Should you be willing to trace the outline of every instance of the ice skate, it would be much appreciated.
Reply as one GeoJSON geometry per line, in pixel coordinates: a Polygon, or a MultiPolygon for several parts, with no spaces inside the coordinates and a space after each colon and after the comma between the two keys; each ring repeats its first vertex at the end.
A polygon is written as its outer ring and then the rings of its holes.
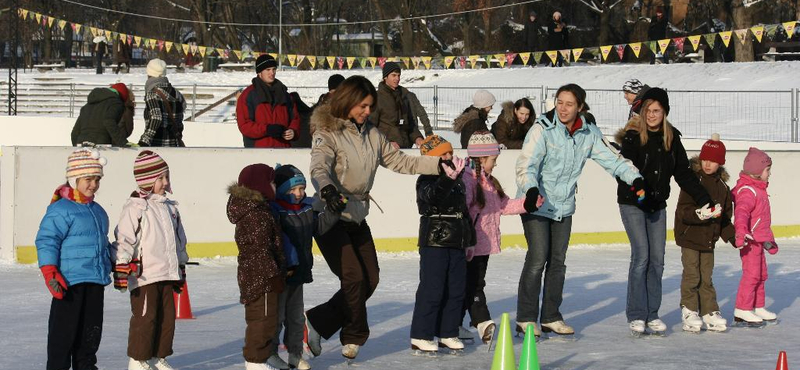
{"type": "Polygon", "coordinates": [[[700,333],[704,321],[700,317],[697,311],[691,310],[683,306],[681,311],[682,315],[683,330],[687,332],[694,333],[700,333]]]}
{"type": "Polygon", "coordinates": [[[574,329],[570,326],[566,324],[563,320],[559,320],[554,322],[541,324],[541,331],[548,334],[552,333],[557,335],[555,337],[551,336],[547,336],[550,338],[558,338],[565,341],[570,341],[574,340],[574,329]]]}
{"type": "Polygon", "coordinates": [[[283,370],[289,370],[290,366],[277,354],[279,353],[273,353],[267,360],[267,364],[276,369],[283,370]]]}
{"type": "Polygon", "coordinates": [[[517,322],[515,330],[517,337],[524,337],[526,333],[526,329],[529,324],[533,325],[535,340],[537,341],[541,340],[541,333],[536,322],[517,322]]]}
{"type": "Polygon", "coordinates": [[[360,349],[360,345],[354,344],[345,344],[342,348],[342,356],[346,358],[348,365],[353,365],[354,361],[357,356],[360,349]]]}
{"type": "Polygon", "coordinates": [[[308,347],[311,352],[315,357],[320,355],[322,350],[321,345],[321,336],[313,327],[305,314],[304,313],[305,319],[305,324],[307,333],[308,341],[308,347]]]}
{"type": "Polygon", "coordinates": [[[306,370],[310,370],[311,368],[310,364],[304,359],[301,353],[290,353],[288,360],[288,365],[290,369],[306,370]]]}
{"type": "Polygon", "coordinates": [[[470,344],[474,344],[474,334],[468,329],[462,326],[459,327],[459,332],[458,337],[461,341],[470,344]]]}
{"type": "Polygon", "coordinates": [[[165,358],[160,358],[154,357],[149,360],[149,363],[151,367],[155,370],[175,370],[166,360],[165,358]]]}
{"type": "Polygon", "coordinates": [[[484,344],[489,344],[490,347],[493,339],[496,326],[493,320],[489,320],[482,322],[477,325],[478,333],[479,337],[480,337],[484,344]]]}
{"type": "Polygon", "coordinates": [[[456,336],[451,338],[440,338],[438,345],[441,348],[446,348],[451,355],[463,355],[464,345],[456,336]]]}
{"type": "Polygon", "coordinates": [[[149,363],[148,361],[138,361],[132,358],[130,358],[128,366],[128,370],[155,370],[149,363]]]}
{"type": "Polygon", "coordinates": [[[665,337],[667,328],[666,324],[660,319],[655,319],[648,322],[647,326],[650,331],[650,334],[656,336],[665,337]]]}
{"type": "Polygon", "coordinates": [[[734,322],[733,326],[737,327],[741,327],[760,328],[766,325],[763,320],[760,316],[756,315],[754,311],[742,310],[738,308],[734,310],[734,322]]]}
{"type": "Polygon", "coordinates": [[[775,324],[778,322],[776,314],[767,310],[763,307],[755,308],[754,312],[757,316],[761,317],[761,318],[765,324],[770,325],[775,324]]]}
{"type": "Polygon", "coordinates": [[[639,338],[645,335],[645,324],[644,320],[634,320],[629,323],[629,327],[631,331],[631,335],[636,338],[639,338]]]}
{"type": "Polygon", "coordinates": [[[411,339],[411,348],[414,356],[419,356],[436,357],[438,351],[438,347],[436,342],[432,340],[416,339],[411,339]]]}
{"type": "Polygon", "coordinates": [[[275,368],[265,363],[260,363],[246,362],[245,365],[245,370],[276,370],[275,368]]]}
{"type": "Polygon", "coordinates": [[[706,331],[719,332],[723,332],[727,330],[727,320],[721,316],[721,314],[718,310],[713,312],[705,315],[703,315],[702,319],[706,327],[706,331]]]}

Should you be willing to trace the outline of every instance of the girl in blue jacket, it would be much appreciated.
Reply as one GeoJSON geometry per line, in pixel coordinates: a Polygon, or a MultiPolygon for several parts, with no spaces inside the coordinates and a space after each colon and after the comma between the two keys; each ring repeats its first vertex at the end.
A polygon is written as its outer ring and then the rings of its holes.
{"type": "Polygon", "coordinates": [[[99,187],[106,161],[96,150],[81,148],[69,155],[66,174],[67,182],[57,188],[40,226],[35,243],[37,248],[38,262],[47,287],[53,297],[50,311],[47,350],[47,369],[94,369],[97,361],[96,354],[101,340],[103,316],[104,286],[111,283],[110,244],[107,237],[109,225],[108,216],[102,207],[93,200],[99,187]]]}

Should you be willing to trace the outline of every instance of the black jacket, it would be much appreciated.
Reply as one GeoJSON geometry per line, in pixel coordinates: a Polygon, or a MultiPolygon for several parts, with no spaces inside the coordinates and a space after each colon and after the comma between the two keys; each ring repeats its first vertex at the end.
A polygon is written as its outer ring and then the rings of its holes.
{"type": "Polygon", "coordinates": [[[524,51],[534,51],[538,50],[539,46],[540,25],[538,20],[532,21],[528,17],[528,19],[525,23],[523,33],[523,39],[525,47],[524,51]]]}
{"type": "MultiPolygon", "coordinates": [[[[673,127],[673,137],[670,151],[665,151],[663,143],[663,132],[648,132],[649,136],[646,146],[641,146],[639,132],[631,129],[627,130],[621,129],[614,138],[621,146],[621,154],[632,162],[639,170],[645,181],[645,202],[639,207],[648,212],[653,212],[666,208],[666,202],[670,194],[670,180],[674,177],[680,188],[688,193],[694,200],[696,204],[703,205],[711,202],[711,198],[700,183],[695,173],[691,170],[688,158],[680,139],[680,132],[673,127]]],[[[618,183],[618,204],[638,205],[637,198],[629,185],[617,179],[618,183]]]]}
{"type": "Polygon", "coordinates": [[[86,142],[97,144],[109,144],[120,147],[124,146],[128,143],[126,133],[119,124],[125,110],[125,103],[120,99],[119,94],[109,88],[101,87],[91,90],[86,103],[82,108],[71,133],[71,141],[73,146],[86,142]]]}
{"type": "Polygon", "coordinates": [[[487,125],[488,115],[485,110],[476,108],[474,106],[470,106],[458,117],[453,121],[453,131],[460,134],[460,141],[463,149],[467,149],[470,138],[474,132],[482,130],[490,131],[487,125]]]}
{"type": "Polygon", "coordinates": [[[648,39],[652,41],[656,41],[661,40],[667,38],[667,26],[668,26],[666,17],[662,17],[660,20],[656,17],[651,18],[651,23],[648,30],[648,39]]]}
{"type": "Polygon", "coordinates": [[[557,31],[556,28],[558,24],[552,20],[548,26],[548,42],[549,50],[561,50],[570,48],[569,44],[569,31],[565,22],[561,31],[557,31]]]}
{"type": "Polygon", "coordinates": [[[418,178],[416,186],[418,211],[421,213],[418,246],[426,247],[466,248],[474,245],[476,239],[474,227],[471,222],[466,201],[466,189],[462,179],[453,180],[445,176],[423,175],[418,178]]]}

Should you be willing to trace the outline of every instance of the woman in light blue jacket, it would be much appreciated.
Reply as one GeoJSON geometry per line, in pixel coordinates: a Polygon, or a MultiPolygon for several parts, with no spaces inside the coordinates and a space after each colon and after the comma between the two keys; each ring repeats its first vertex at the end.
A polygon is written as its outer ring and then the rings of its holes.
{"type": "Polygon", "coordinates": [[[528,324],[534,324],[535,336],[542,335],[535,323],[540,319],[542,331],[565,335],[574,334],[574,330],[565,323],[559,309],[562,302],[562,294],[566,271],[565,260],[575,208],[576,185],[587,159],[591,158],[612,175],[631,185],[636,194],[643,186],[642,178],[635,166],[616,152],[589,117],[585,91],[579,85],[569,84],[562,86],[556,93],[556,108],[540,116],[526,136],[516,167],[517,197],[526,196],[525,208],[530,213],[521,215],[528,249],[518,288],[517,331],[524,332],[528,324]],[[540,314],[539,297],[544,272],[544,292],[540,314]],[[536,207],[535,201],[540,196],[545,199],[541,207],[536,207]]]}

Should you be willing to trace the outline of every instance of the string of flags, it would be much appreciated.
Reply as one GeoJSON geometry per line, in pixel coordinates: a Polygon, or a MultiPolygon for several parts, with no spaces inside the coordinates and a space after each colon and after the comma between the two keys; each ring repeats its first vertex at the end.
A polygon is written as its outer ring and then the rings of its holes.
{"type": "MultiPolygon", "coordinates": [[[[325,68],[352,69],[358,65],[362,68],[371,68],[382,67],[386,61],[402,62],[406,69],[431,69],[435,62],[447,68],[476,68],[482,61],[488,65],[495,61],[502,69],[519,59],[526,67],[532,60],[536,65],[541,63],[545,56],[555,65],[560,57],[567,61],[572,60],[577,61],[584,53],[595,55],[600,54],[603,62],[607,61],[613,49],[621,61],[629,48],[638,59],[644,47],[648,49],[654,54],[664,53],[671,44],[677,49],[682,50],[687,39],[696,53],[703,40],[712,48],[719,39],[728,48],[732,39],[736,38],[744,45],[751,40],[747,37],[751,33],[756,42],[761,43],[765,35],[772,37],[781,26],[789,38],[793,37],[798,21],[788,21],[780,24],[760,25],[736,30],[639,42],[583,48],[529,52],[458,56],[446,56],[434,58],[429,56],[399,57],[389,57],[321,56],[294,54],[281,55],[281,62],[295,67],[306,61],[312,69],[325,68]]],[[[42,26],[51,28],[55,25],[63,30],[68,26],[76,33],[89,33],[94,37],[104,36],[108,40],[117,41],[141,48],[169,52],[206,56],[215,54],[224,60],[234,57],[239,61],[249,58],[256,58],[265,52],[219,48],[154,39],[84,25],[56,18],[40,13],[20,8],[19,15],[23,20],[31,20],[42,26]]],[[[276,53],[267,53],[275,58],[280,56],[276,53]]]]}

